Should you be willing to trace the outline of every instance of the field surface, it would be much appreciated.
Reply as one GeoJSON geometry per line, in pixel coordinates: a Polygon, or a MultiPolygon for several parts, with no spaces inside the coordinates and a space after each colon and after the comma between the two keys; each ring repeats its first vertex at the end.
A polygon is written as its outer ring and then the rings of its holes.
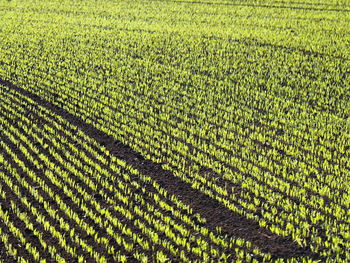
{"type": "Polygon", "coordinates": [[[0,262],[80,262],[350,262],[350,2],[346,0],[268,0],[264,1],[190,0],[103,0],[99,1],[87,0],[13,0],[0,2],[0,262]]]}

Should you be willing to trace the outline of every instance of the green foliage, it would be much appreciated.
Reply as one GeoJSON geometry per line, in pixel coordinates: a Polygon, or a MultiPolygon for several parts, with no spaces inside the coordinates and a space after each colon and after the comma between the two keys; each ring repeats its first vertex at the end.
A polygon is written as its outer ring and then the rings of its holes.
{"type": "MultiPolygon", "coordinates": [[[[163,167],[232,210],[256,221],[276,234],[286,236],[324,257],[326,262],[350,262],[350,204],[349,185],[350,163],[350,73],[349,33],[350,7],[347,1],[222,1],[103,1],[25,1],[15,0],[1,3],[0,58],[0,77],[38,95],[124,143],[154,162],[163,163],[163,167]]],[[[114,155],[74,126],[27,97],[0,84],[0,166],[0,201],[11,205],[12,219],[0,205],[0,239],[9,255],[19,262],[69,261],[72,257],[78,262],[107,262],[106,254],[116,262],[138,261],[145,262],[190,261],[194,258],[200,262],[220,261],[253,262],[258,259],[270,263],[271,255],[262,252],[243,239],[223,237],[220,230],[207,229],[203,218],[156,182],[114,155]],[[14,224],[16,219],[38,239],[37,245],[27,241],[24,230],[14,224]],[[48,234],[55,242],[47,241],[48,234]]],[[[289,262],[316,262],[308,258],[291,258],[289,262]]]]}

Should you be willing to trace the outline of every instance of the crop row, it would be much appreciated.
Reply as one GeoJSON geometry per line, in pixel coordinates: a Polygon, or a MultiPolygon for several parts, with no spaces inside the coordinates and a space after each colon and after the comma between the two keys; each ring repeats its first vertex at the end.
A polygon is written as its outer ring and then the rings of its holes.
{"type": "MultiPolygon", "coordinates": [[[[304,46],[288,46],[281,37],[286,31],[285,25],[279,27],[283,32],[267,45],[262,34],[251,38],[242,28],[230,29],[226,35],[209,30],[194,34],[179,32],[179,25],[170,26],[168,20],[161,23],[154,12],[152,17],[143,17],[145,8],[136,1],[138,13],[118,16],[118,24],[108,24],[106,13],[84,11],[74,16],[48,9],[35,20],[29,20],[39,27],[22,26],[20,31],[4,36],[1,76],[59,106],[133,148],[155,162],[164,163],[163,167],[235,212],[242,214],[277,234],[290,237],[302,246],[307,246],[329,260],[349,261],[349,255],[343,253],[350,248],[349,215],[350,198],[349,193],[350,149],[348,112],[349,108],[349,62],[346,52],[342,57],[331,50],[336,47],[342,49],[345,29],[331,33],[315,21],[312,30],[308,28],[302,31],[300,25],[291,22],[304,46]],[[328,48],[320,48],[328,39],[330,33],[335,43],[328,48]],[[57,26],[47,28],[48,14],[54,14],[53,24],[57,26]],[[320,43],[310,36],[316,32],[322,32],[320,43]],[[81,24],[80,16],[91,17],[90,23],[81,24]],[[163,24],[168,31],[158,29],[163,24]],[[63,19],[61,25],[57,18],[63,19]]],[[[181,23],[193,29],[186,21],[194,14],[197,24],[205,24],[206,13],[196,13],[194,8],[190,8],[181,15],[181,23]]],[[[223,16],[221,23],[227,26],[225,7],[218,5],[215,10],[207,9],[223,16]]],[[[345,13],[336,23],[341,27],[348,17],[345,13]]],[[[279,29],[276,22],[265,26],[273,31],[279,29]]],[[[172,11],[175,21],[178,4],[174,3],[172,11]]],[[[313,16],[299,11],[299,17],[309,18],[313,16]]],[[[329,19],[334,19],[333,10],[324,15],[329,19]]],[[[122,14],[118,7],[110,15],[122,14]]],[[[252,23],[262,24],[259,19],[250,19],[252,23]]],[[[287,15],[280,10],[277,15],[287,15]]],[[[242,13],[240,22],[245,21],[242,13]]]]}
{"type": "Polygon", "coordinates": [[[175,196],[170,195],[149,177],[144,176],[121,160],[114,157],[89,137],[57,116],[55,116],[29,99],[1,85],[1,123],[4,128],[1,145],[1,182],[2,198],[1,213],[2,223],[7,230],[4,239],[7,251],[20,262],[28,262],[49,259],[65,262],[72,258],[82,262],[91,259],[101,262],[113,260],[124,261],[132,257],[143,262],[149,262],[151,256],[159,262],[177,258],[183,262],[196,259],[204,262],[217,258],[225,261],[234,255],[239,260],[250,261],[255,257],[268,259],[268,256],[251,247],[250,243],[239,239],[225,237],[205,227],[205,220],[198,215],[192,213],[190,208],[182,203],[175,196]],[[6,240],[7,235],[12,237],[6,240]]]}

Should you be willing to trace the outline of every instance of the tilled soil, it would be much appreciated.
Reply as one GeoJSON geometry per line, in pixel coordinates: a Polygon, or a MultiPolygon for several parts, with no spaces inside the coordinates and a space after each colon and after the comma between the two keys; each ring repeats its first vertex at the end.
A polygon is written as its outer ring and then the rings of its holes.
{"type": "Polygon", "coordinates": [[[174,176],[171,172],[162,168],[162,165],[151,161],[144,158],[130,147],[117,140],[111,136],[99,130],[63,109],[44,99],[32,93],[9,82],[0,79],[0,84],[7,86],[30,98],[40,105],[63,118],[77,127],[86,134],[97,141],[100,145],[105,147],[115,156],[125,161],[130,165],[137,169],[143,174],[151,177],[170,193],[178,197],[183,203],[187,204],[192,208],[194,213],[198,213],[207,220],[206,227],[213,230],[218,226],[222,228],[222,232],[227,235],[241,238],[251,242],[262,251],[271,254],[273,258],[310,257],[315,258],[319,258],[319,256],[311,252],[310,248],[297,246],[297,243],[290,238],[279,236],[264,228],[260,227],[258,223],[228,209],[222,204],[196,189],[192,188],[191,184],[185,182],[178,177],[174,176]]]}

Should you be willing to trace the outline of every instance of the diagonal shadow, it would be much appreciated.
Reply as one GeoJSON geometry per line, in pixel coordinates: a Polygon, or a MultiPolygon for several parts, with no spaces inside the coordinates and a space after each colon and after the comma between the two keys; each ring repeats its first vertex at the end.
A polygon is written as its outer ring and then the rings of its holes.
{"type": "Polygon", "coordinates": [[[25,96],[30,98],[35,102],[61,117],[73,125],[77,126],[79,129],[105,147],[116,157],[122,159],[145,175],[149,176],[159,183],[161,186],[171,194],[178,196],[181,201],[191,207],[194,213],[198,213],[207,220],[207,227],[214,230],[217,226],[221,227],[223,232],[229,236],[241,238],[250,242],[262,251],[266,253],[270,253],[273,259],[281,258],[302,257],[309,257],[315,259],[320,259],[319,255],[311,251],[309,247],[301,247],[294,241],[290,238],[276,235],[269,230],[265,228],[260,227],[258,223],[228,209],[222,204],[196,189],[192,188],[190,184],[183,181],[178,177],[174,176],[171,172],[162,168],[162,165],[145,159],[130,147],[115,139],[111,136],[97,129],[92,125],[87,123],[65,110],[33,93],[0,78],[0,84],[15,90],[25,96]]]}

